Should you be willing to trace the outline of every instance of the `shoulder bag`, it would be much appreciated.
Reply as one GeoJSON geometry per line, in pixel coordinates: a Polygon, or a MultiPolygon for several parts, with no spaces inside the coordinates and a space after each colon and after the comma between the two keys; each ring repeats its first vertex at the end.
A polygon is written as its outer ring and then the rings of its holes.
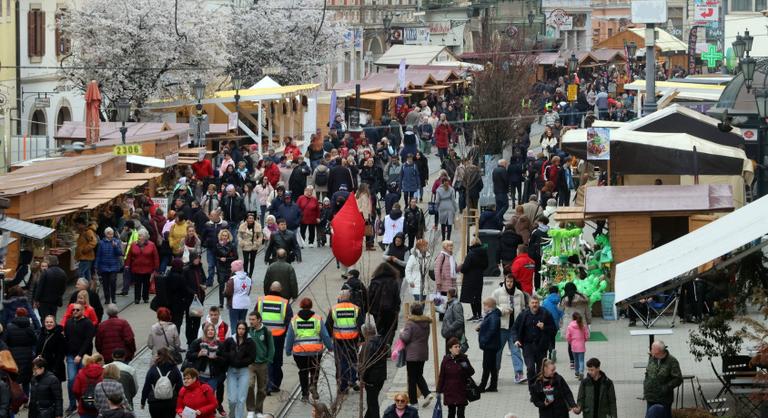
{"type": "Polygon", "coordinates": [[[162,324],[158,323],[160,327],[164,337],[166,344],[170,351],[171,357],[173,359],[174,363],[178,365],[182,363],[182,356],[180,352],[179,347],[174,346],[169,343],[166,333],[162,324]]]}

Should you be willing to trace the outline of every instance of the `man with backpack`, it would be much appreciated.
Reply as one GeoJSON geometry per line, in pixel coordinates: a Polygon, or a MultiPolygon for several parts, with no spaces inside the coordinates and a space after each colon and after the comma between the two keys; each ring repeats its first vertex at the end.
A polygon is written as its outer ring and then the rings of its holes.
{"type": "Polygon", "coordinates": [[[70,414],[77,409],[76,398],[72,391],[75,379],[79,371],[83,366],[82,362],[83,358],[86,354],[90,355],[93,350],[93,340],[96,331],[94,326],[90,319],[86,318],[83,314],[83,305],[75,303],[72,308],[72,315],[67,321],[65,325],[64,332],[67,343],[65,352],[66,356],[67,375],[69,399],[69,406],[66,413],[70,414]]]}

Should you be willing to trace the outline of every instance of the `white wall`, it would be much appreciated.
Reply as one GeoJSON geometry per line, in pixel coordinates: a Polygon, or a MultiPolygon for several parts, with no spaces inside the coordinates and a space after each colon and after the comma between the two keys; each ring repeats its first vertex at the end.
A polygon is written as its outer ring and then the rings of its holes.
{"type": "Polygon", "coordinates": [[[768,57],[768,28],[765,26],[768,25],[768,18],[765,17],[758,13],[733,13],[725,16],[725,45],[728,49],[735,40],[737,33],[742,35],[747,28],[754,38],[751,56],[758,57],[768,57]]]}

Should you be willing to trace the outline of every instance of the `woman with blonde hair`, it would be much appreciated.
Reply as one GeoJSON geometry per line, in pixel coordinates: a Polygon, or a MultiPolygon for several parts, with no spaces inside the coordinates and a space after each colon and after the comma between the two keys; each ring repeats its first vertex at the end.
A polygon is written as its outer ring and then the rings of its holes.
{"type": "Polygon", "coordinates": [[[217,280],[219,284],[219,307],[223,309],[225,297],[224,294],[225,285],[231,275],[231,263],[238,258],[238,254],[230,232],[226,229],[221,229],[218,234],[218,241],[214,251],[217,262],[217,280]]]}
{"type": "Polygon", "coordinates": [[[255,213],[249,212],[246,216],[245,221],[241,223],[238,229],[238,238],[237,242],[239,247],[243,254],[243,262],[248,276],[251,277],[255,266],[256,255],[262,245],[263,239],[262,229],[261,225],[257,219],[255,213]]]}
{"type": "Polygon", "coordinates": [[[403,392],[395,393],[394,399],[394,403],[388,407],[381,418],[419,418],[418,410],[409,404],[409,397],[407,393],[403,392]]]}
{"type": "Polygon", "coordinates": [[[428,250],[429,246],[429,242],[424,239],[418,239],[415,244],[414,249],[411,250],[411,255],[408,259],[405,269],[405,280],[408,284],[411,293],[415,301],[423,301],[425,297],[430,291],[428,288],[429,283],[426,279],[430,269],[429,260],[431,255],[428,250]]]}
{"type": "Polygon", "coordinates": [[[94,390],[96,407],[100,415],[109,410],[110,408],[108,399],[118,397],[122,399],[122,405],[126,407],[130,407],[129,403],[125,395],[125,391],[121,382],[119,381],[121,372],[117,365],[113,364],[108,364],[103,368],[102,381],[96,384],[94,390]]]}
{"type": "Polygon", "coordinates": [[[77,410],[80,417],[87,418],[96,418],[99,413],[96,404],[94,394],[87,393],[89,385],[94,385],[100,383],[103,379],[103,370],[104,358],[99,354],[95,354],[91,356],[85,354],[82,361],[84,366],[76,375],[72,388],[72,393],[77,401],[77,410]]]}
{"type": "Polygon", "coordinates": [[[77,293],[77,297],[75,302],[69,304],[61,322],[62,327],[65,327],[67,322],[70,318],[72,316],[72,312],[74,305],[79,304],[83,306],[83,316],[89,319],[93,323],[94,327],[98,325],[98,320],[94,308],[90,306],[89,299],[89,294],[87,290],[81,290],[77,293]]]}

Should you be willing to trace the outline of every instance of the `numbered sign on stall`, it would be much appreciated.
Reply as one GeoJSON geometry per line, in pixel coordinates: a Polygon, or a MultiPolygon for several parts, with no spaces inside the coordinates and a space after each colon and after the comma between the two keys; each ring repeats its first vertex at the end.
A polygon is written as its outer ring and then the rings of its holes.
{"type": "Polygon", "coordinates": [[[142,155],[142,148],[140,144],[123,144],[121,145],[116,145],[113,150],[114,155],[124,156],[131,155],[142,155]]]}

